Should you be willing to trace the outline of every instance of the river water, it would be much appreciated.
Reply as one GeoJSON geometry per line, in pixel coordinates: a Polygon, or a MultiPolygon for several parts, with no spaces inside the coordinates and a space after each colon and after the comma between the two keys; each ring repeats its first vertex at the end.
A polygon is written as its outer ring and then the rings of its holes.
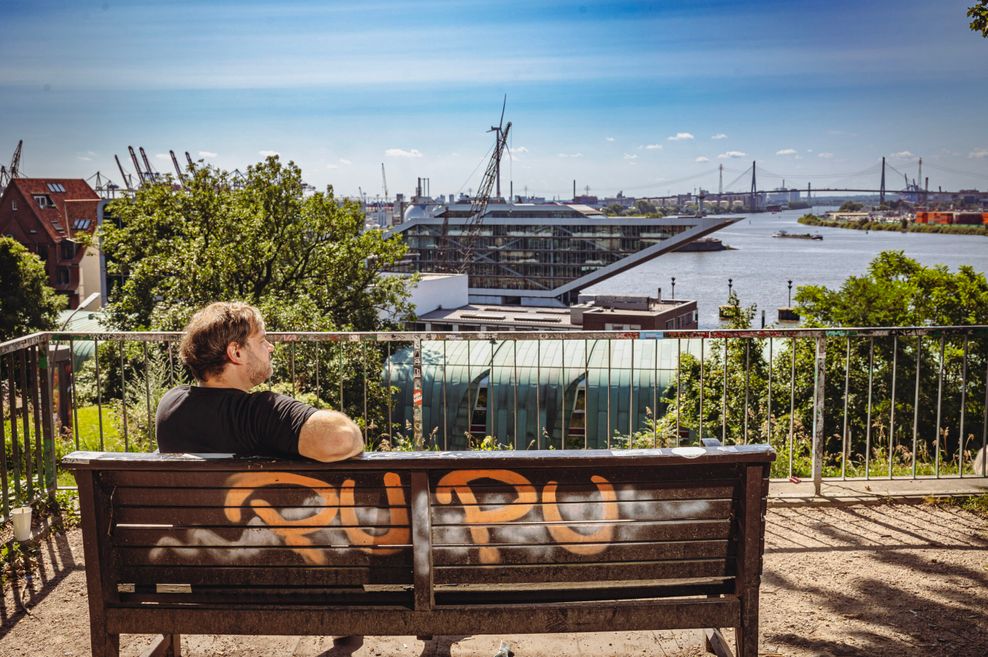
{"type": "MultiPolygon", "coordinates": [[[[988,238],[981,236],[864,231],[799,225],[797,221],[807,210],[794,210],[771,214],[754,214],[712,235],[735,249],[717,252],[669,253],[587,289],[585,293],[654,295],[660,287],[665,298],[672,295],[671,277],[675,277],[675,298],[698,300],[699,328],[719,327],[718,307],[727,300],[729,278],[743,305],[757,304],[758,314],[753,326],[760,326],[762,309],[766,311],[766,325],[777,321],[777,308],[787,305],[787,280],[793,279],[793,294],[799,285],[823,285],[836,290],[848,276],[864,274],[871,260],[882,250],[901,250],[924,265],[945,264],[954,272],[961,265],[970,265],[980,272],[988,272],[988,238]],[[820,232],[824,240],[782,239],[771,237],[779,229],[797,233],[820,232]]],[[[813,210],[818,213],[830,209],[817,207],[813,210]]]]}

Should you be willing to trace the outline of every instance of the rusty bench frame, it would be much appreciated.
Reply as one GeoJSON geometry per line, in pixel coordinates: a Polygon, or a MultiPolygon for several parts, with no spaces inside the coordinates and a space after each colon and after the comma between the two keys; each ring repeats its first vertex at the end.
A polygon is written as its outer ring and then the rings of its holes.
{"type": "MultiPolygon", "coordinates": [[[[73,452],[62,461],[77,478],[81,510],[93,657],[118,656],[120,633],[161,634],[145,655],[159,657],[181,655],[180,634],[385,635],[459,635],[679,629],[706,629],[707,649],[722,655],[731,653],[718,628],[734,627],[738,657],[754,657],[758,650],[758,598],[763,556],[769,467],[776,454],[766,445],[721,447],[707,445],[699,455],[669,449],[546,451],[373,453],[336,464],[256,458],[239,459],[224,455],[193,455],[73,452]],[[270,603],[258,605],[231,603],[176,604],[163,594],[158,602],[152,590],[137,603],[122,603],[114,569],[121,561],[112,543],[115,488],[104,484],[108,477],[154,475],[160,481],[174,480],[179,487],[187,473],[294,473],[304,477],[383,470],[397,472],[409,482],[408,518],[411,549],[411,589],[406,604],[363,606],[270,603]],[[595,593],[592,585],[576,588],[550,602],[540,601],[538,590],[526,602],[500,597],[493,591],[464,594],[458,603],[437,601],[433,559],[433,509],[429,477],[466,468],[498,473],[508,469],[555,473],[594,467],[620,471],[675,473],[684,479],[701,478],[705,468],[730,473],[733,485],[727,553],[734,561],[730,590],[711,590],[672,583],[659,593],[627,581],[626,586],[595,593]]],[[[691,500],[686,491],[677,500],[691,500]]]]}

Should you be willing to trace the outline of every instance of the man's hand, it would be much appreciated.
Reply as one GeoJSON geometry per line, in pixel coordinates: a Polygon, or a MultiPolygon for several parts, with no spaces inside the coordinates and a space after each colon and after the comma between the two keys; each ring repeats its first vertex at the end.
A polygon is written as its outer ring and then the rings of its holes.
{"type": "Polygon", "coordinates": [[[300,431],[298,449],[301,456],[323,462],[330,462],[342,460],[355,456],[365,450],[359,427],[345,414],[335,411],[319,410],[304,423],[300,431]]]}

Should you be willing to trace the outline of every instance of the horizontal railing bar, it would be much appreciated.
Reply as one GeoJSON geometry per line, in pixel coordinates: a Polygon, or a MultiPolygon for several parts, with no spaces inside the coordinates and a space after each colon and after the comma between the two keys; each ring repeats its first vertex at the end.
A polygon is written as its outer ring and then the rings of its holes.
{"type": "MultiPolygon", "coordinates": [[[[268,332],[268,339],[279,342],[309,341],[392,342],[420,340],[430,341],[505,340],[665,339],[758,338],[796,337],[801,338],[844,337],[868,337],[966,335],[988,335],[988,325],[966,326],[827,328],[741,329],[717,330],[696,330],[546,331],[466,331],[424,332],[420,331],[372,332],[268,332]]],[[[75,340],[96,339],[114,341],[161,341],[181,339],[183,332],[123,332],[117,331],[95,332],[81,332],[74,331],[40,333],[0,345],[0,354],[39,343],[47,337],[51,340],[75,340]]]]}

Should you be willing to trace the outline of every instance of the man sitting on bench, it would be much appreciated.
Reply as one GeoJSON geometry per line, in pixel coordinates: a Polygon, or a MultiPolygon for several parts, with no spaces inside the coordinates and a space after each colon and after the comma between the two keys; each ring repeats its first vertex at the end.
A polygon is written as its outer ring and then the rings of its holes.
{"type": "Polygon", "coordinates": [[[198,381],[198,386],[181,385],[167,392],[159,403],[156,416],[157,439],[160,452],[199,453],[228,453],[292,458],[300,456],[326,462],[343,460],[361,453],[364,448],[361,432],[355,423],[343,413],[317,409],[287,396],[268,391],[250,393],[251,389],[267,380],[272,374],[271,355],[274,347],[267,341],[263,319],[258,309],[247,304],[216,302],[193,315],[180,344],[180,358],[198,381]]]}

